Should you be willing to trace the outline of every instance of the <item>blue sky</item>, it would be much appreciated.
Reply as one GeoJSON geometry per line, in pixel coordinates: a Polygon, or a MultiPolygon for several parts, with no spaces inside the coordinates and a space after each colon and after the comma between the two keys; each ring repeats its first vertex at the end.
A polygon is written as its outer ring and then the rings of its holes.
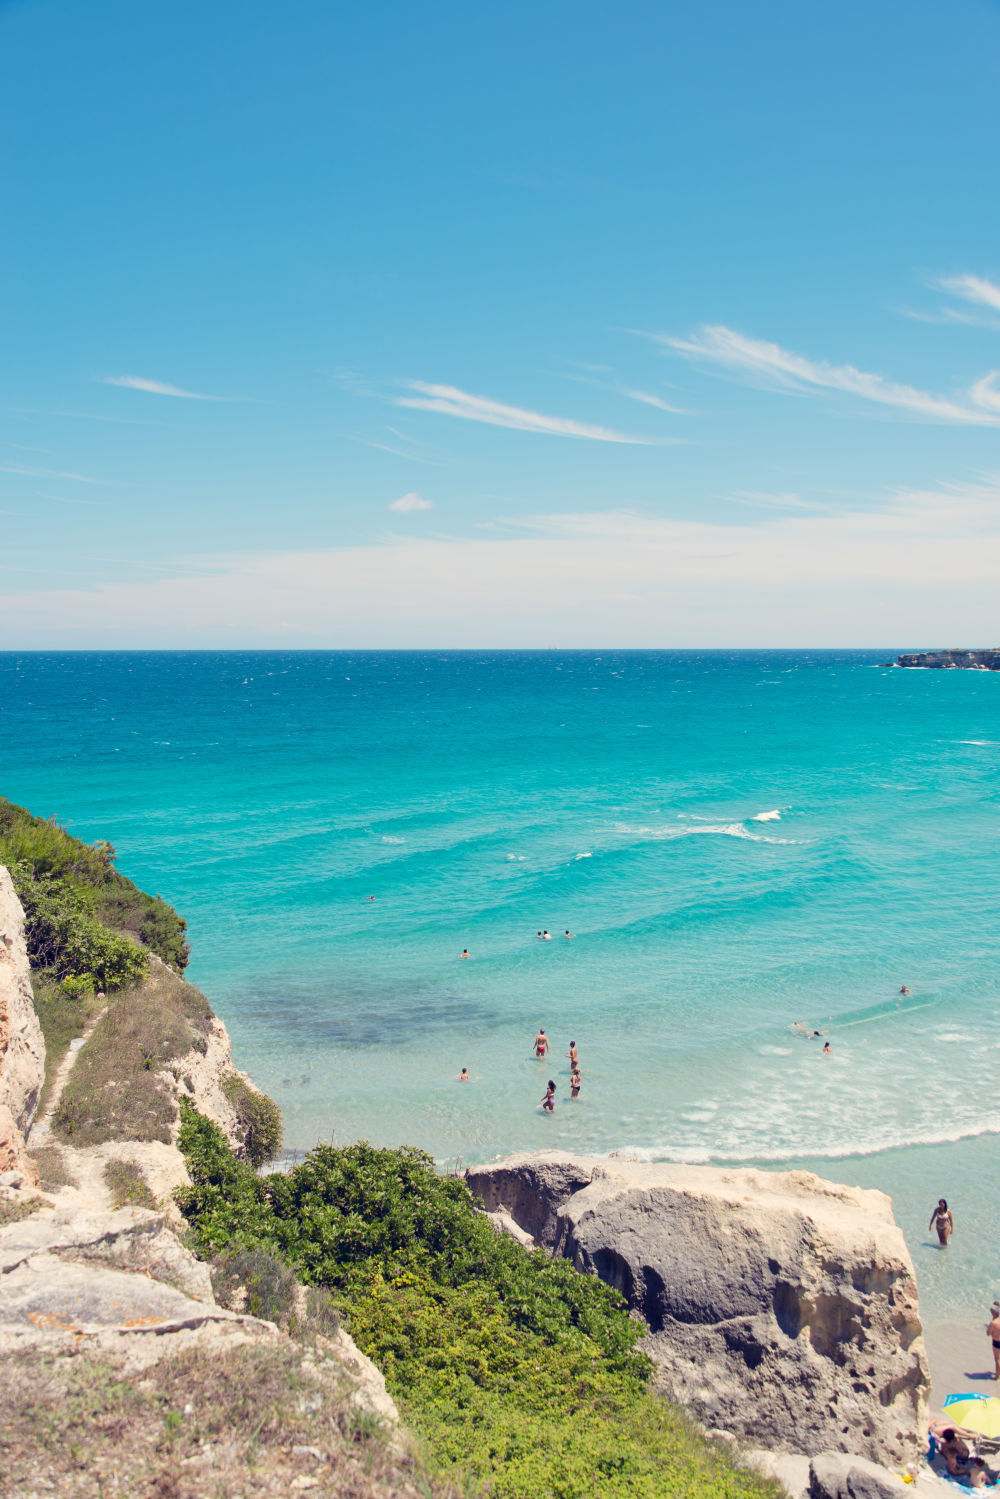
{"type": "Polygon", "coordinates": [[[293,4],[0,0],[3,350],[0,393],[0,642],[10,646],[908,645],[994,642],[1000,544],[1000,219],[996,156],[1000,5],[983,0],[741,4],[443,3],[293,4]]]}

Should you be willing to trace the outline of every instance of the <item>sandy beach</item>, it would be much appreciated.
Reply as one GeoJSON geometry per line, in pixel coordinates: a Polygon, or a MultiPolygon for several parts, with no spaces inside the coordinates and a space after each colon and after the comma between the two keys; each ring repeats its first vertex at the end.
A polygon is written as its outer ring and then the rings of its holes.
{"type": "Polygon", "coordinates": [[[990,1342],[986,1334],[986,1318],[984,1314],[981,1327],[971,1323],[944,1320],[925,1322],[925,1337],[931,1373],[931,1407],[934,1412],[940,1411],[947,1394],[959,1392],[998,1393],[993,1377],[993,1362],[990,1342]]]}

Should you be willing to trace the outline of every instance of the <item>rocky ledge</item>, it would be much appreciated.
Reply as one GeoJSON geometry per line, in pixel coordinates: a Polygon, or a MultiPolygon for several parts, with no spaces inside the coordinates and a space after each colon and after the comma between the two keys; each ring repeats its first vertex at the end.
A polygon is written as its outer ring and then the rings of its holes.
{"type": "Polygon", "coordinates": [[[519,1155],[467,1172],[470,1187],[501,1228],[565,1258],[616,1287],[651,1329],[643,1345],[658,1367],[660,1387],[708,1427],[732,1433],[748,1445],[810,1456],[829,1450],[857,1454],[880,1463],[910,1462],[925,1446],[929,1380],[912,1261],[885,1194],[831,1184],[808,1172],[635,1163],[624,1158],[579,1157],[553,1152],[519,1155]]]}
{"type": "Polygon", "coordinates": [[[945,649],[926,652],[903,654],[897,657],[894,665],[901,667],[932,669],[952,669],[1000,671],[1000,647],[977,649],[945,649]]]}

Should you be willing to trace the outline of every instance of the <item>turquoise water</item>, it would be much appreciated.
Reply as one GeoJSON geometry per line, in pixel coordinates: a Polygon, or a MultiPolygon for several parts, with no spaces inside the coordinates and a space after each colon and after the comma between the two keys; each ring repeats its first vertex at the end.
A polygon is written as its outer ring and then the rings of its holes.
{"type": "Polygon", "coordinates": [[[993,1291],[993,1247],[1000,1220],[990,1179],[1000,1116],[994,1073],[1000,1008],[997,842],[1000,831],[1000,674],[888,670],[882,652],[91,653],[0,655],[1,792],[87,839],[111,838],[123,872],[172,901],[190,920],[192,973],[229,1025],[238,1059],[283,1106],[292,1147],[327,1138],[419,1143],[440,1159],[475,1161],[517,1148],[624,1149],[644,1159],[791,1161],[892,1191],[934,1309],[954,1315],[993,1291]],[[947,1257],[922,1247],[931,1203],[944,1192],[960,1227],[947,1257]],[[579,1044],[585,1084],[576,1104],[568,1098],[568,1042],[579,1044]],[[553,1037],[551,1066],[530,1056],[538,1025],[553,1037]],[[536,1108],[548,1075],[559,1087],[554,1118],[536,1108]],[[829,1028],[832,1056],[791,1026],[829,1028]]]}

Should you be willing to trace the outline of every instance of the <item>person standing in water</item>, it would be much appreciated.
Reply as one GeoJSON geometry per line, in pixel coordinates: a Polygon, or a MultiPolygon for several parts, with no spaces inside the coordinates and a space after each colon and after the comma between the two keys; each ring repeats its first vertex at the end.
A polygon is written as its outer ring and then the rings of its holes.
{"type": "Polygon", "coordinates": [[[953,1216],[945,1199],[941,1198],[931,1216],[929,1228],[936,1227],[939,1241],[941,1247],[947,1247],[950,1237],[954,1230],[954,1223],[953,1216]]]}
{"type": "Polygon", "coordinates": [[[569,1059],[571,1063],[571,1071],[576,1071],[579,1066],[579,1060],[577,1047],[575,1041],[570,1040],[570,1048],[566,1055],[569,1059]]]}
{"type": "Polygon", "coordinates": [[[534,1045],[535,1057],[538,1059],[544,1059],[550,1048],[549,1042],[544,1029],[540,1029],[535,1039],[534,1045]]]}
{"type": "Polygon", "coordinates": [[[550,1079],[547,1084],[545,1095],[540,1100],[543,1110],[550,1112],[555,1112],[555,1099],[556,1085],[554,1081],[550,1079]]]}
{"type": "Polygon", "coordinates": [[[470,1079],[469,1073],[467,1068],[463,1066],[457,1080],[462,1083],[468,1083],[470,1079]]]}
{"type": "Polygon", "coordinates": [[[577,1099],[579,1096],[582,1079],[578,1066],[572,1070],[570,1081],[570,1093],[571,1099],[577,1099]]]}

